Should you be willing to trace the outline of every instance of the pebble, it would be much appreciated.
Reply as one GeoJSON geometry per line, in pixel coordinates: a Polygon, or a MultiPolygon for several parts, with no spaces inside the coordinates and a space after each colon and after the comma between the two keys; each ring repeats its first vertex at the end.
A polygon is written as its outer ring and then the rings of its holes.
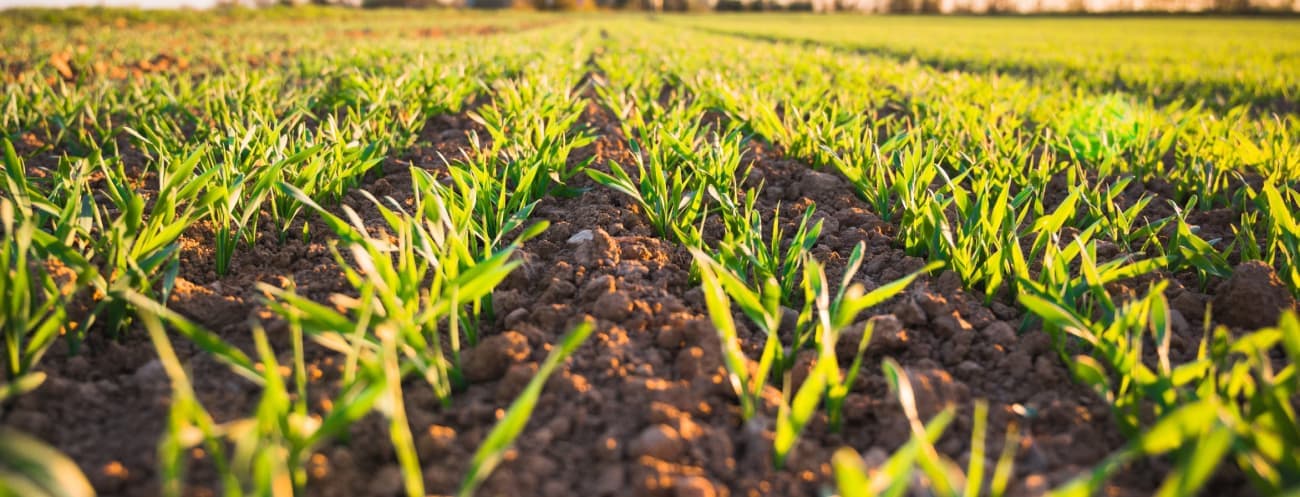
{"type": "Polygon", "coordinates": [[[463,370],[467,379],[474,382],[498,379],[504,374],[511,364],[526,360],[531,355],[531,349],[526,337],[516,331],[507,331],[500,334],[487,337],[475,347],[467,350],[463,355],[463,370]]]}
{"type": "Polygon", "coordinates": [[[627,318],[632,312],[632,302],[626,294],[618,292],[604,294],[595,301],[593,313],[600,318],[612,321],[621,321],[627,318]]]}
{"type": "Polygon", "coordinates": [[[579,294],[579,300],[583,302],[589,302],[594,301],[607,294],[616,291],[615,278],[607,274],[603,274],[593,278],[584,284],[579,294]]]}
{"type": "Polygon", "coordinates": [[[677,430],[665,424],[659,424],[649,427],[640,433],[630,446],[632,454],[637,457],[647,456],[666,461],[672,461],[676,459],[683,453],[685,446],[677,430]]]}
{"type": "Polygon", "coordinates": [[[910,326],[914,326],[926,324],[927,320],[925,312],[915,300],[910,298],[904,298],[897,303],[890,312],[894,315],[906,325],[910,326]]]}
{"type": "Polygon", "coordinates": [[[830,192],[842,186],[841,180],[834,175],[811,170],[805,170],[802,178],[798,184],[797,189],[798,193],[806,197],[816,193],[825,193],[830,192]]]}
{"type": "Polygon", "coordinates": [[[567,239],[567,243],[575,245],[583,243],[591,240],[595,237],[590,229],[585,229],[576,233],[567,239]]]}
{"type": "Polygon", "coordinates": [[[991,343],[1005,348],[1009,348],[1015,344],[1017,339],[1015,330],[1011,325],[1003,321],[995,321],[985,328],[983,332],[991,343]]]}
{"type": "Polygon", "coordinates": [[[1019,314],[1015,307],[1000,302],[994,301],[990,306],[991,309],[998,318],[1004,320],[1009,320],[1018,316],[1019,314]]]}
{"type": "MultiPolygon", "coordinates": [[[[874,316],[868,321],[874,326],[869,349],[876,349],[886,352],[891,352],[904,349],[908,344],[908,336],[899,318],[892,314],[874,316]]],[[[838,351],[842,357],[852,357],[856,352],[860,335],[849,335],[853,330],[862,333],[858,325],[852,325],[846,333],[845,338],[841,338],[841,346],[838,351]]]]}
{"type": "Polygon", "coordinates": [[[938,335],[945,338],[949,338],[959,334],[968,333],[973,331],[973,327],[967,322],[954,312],[950,314],[938,317],[932,322],[932,327],[938,335]]]}
{"type": "Polygon", "coordinates": [[[913,293],[915,301],[929,318],[933,319],[947,315],[953,310],[952,304],[948,302],[944,296],[924,291],[917,291],[913,293]]]}
{"type": "Polygon", "coordinates": [[[430,457],[434,454],[443,452],[450,448],[455,441],[456,435],[456,431],[452,428],[440,425],[430,425],[423,435],[417,439],[417,450],[421,456],[426,458],[430,457]]]}
{"type": "Polygon", "coordinates": [[[708,479],[697,476],[679,477],[674,483],[675,497],[716,497],[718,494],[714,486],[708,479]]]}

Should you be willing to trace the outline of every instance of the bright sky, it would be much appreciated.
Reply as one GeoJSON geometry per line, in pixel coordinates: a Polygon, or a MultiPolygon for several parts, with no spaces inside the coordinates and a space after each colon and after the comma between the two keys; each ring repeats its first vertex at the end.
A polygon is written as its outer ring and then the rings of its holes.
{"type": "Polygon", "coordinates": [[[0,9],[15,7],[56,7],[79,6],[133,6],[145,8],[172,8],[181,7],[204,8],[209,7],[216,3],[216,0],[0,0],[0,9]]]}

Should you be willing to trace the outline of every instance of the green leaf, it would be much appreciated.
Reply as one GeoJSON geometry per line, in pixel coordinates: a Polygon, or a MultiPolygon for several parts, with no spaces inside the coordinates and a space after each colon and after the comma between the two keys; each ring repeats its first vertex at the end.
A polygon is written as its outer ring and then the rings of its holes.
{"type": "Polygon", "coordinates": [[[774,462],[777,469],[783,468],[790,452],[802,431],[817,409],[825,393],[827,380],[824,368],[828,366],[838,368],[833,359],[821,358],[818,364],[810,373],[795,395],[793,400],[788,406],[783,402],[777,418],[774,442],[774,462]]]}
{"type": "Polygon", "coordinates": [[[467,497],[473,494],[475,490],[489,475],[518,436],[524,429],[529,419],[547,380],[554,370],[586,340],[593,330],[591,322],[583,322],[569,332],[561,340],[560,346],[553,349],[524,390],[512,403],[504,415],[493,428],[475,453],[468,472],[462,482],[457,494],[461,497],[467,497]]]}
{"type": "Polygon", "coordinates": [[[234,372],[257,384],[262,384],[262,374],[257,371],[252,362],[241,350],[227,343],[216,335],[193,323],[176,312],[149,298],[137,293],[128,291],[125,297],[138,311],[154,315],[170,324],[174,330],[187,338],[220,361],[230,366],[234,372]]]}
{"type": "Polygon", "coordinates": [[[1162,418],[1140,435],[1133,443],[1144,455],[1160,455],[1180,447],[1189,442],[1205,435],[1216,421],[1217,415],[1217,406],[1214,399],[1206,399],[1182,406],[1162,418]]]}
{"type": "Polygon", "coordinates": [[[837,450],[832,457],[832,465],[837,489],[841,497],[875,497],[870,488],[870,482],[865,465],[860,455],[850,447],[844,447],[837,450]]]}
{"type": "Polygon", "coordinates": [[[1154,495],[1158,497],[1172,497],[1193,495],[1203,488],[1204,483],[1209,479],[1230,448],[1234,440],[1232,431],[1223,427],[1219,427],[1206,434],[1194,439],[1191,444],[1183,449],[1172,471],[1154,495]]]}
{"type": "Polygon", "coordinates": [[[0,427],[0,494],[10,493],[24,497],[93,497],[95,493],[89,482],[74,462],[56,450],[38,440],[6,427],[0,427]]]}

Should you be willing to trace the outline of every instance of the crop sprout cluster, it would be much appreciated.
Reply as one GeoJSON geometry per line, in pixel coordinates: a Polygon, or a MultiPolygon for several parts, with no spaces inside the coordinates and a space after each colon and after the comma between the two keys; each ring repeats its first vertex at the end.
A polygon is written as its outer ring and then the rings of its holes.
{"type": "MultiPolygon", "coordinates": [[[[41,387],[40,359],[61,339],[74,355],[98,340],[147,333],[171,384],[169,417],[157,451],[163,493],[184,494],[191,450],[203,449],[226,495],[303,495],[310,457],[368,414],[383,416],[407,496],[427,494],[402,391],[427,387],[447,410],[467,384],[461,351],[478,344],[494,315],[493,292],[522,263],[521,248],[549,228],[533,214],[546,197],[575,197],[603,187],[625,196],[658,237],[684,247],[718,342],[741,424],[772,432],[772,465],[782,470],[811,420],[821,415],[835,433],[851,415],[844,401],[866,367],[874,320],[845,348],[840,339],[919,278],[947,269],[986,301],[1015,303],[1030,313],[1021,333],[1046,333],[1074,378],[1106,400],[1129,443],[1053,493],[1094,496],[1127,462],[1161,455],[1175,462],[1158,493],[1184,496],[1205,485],[1220,464],[1234,464],[1258,491],[1275,496],[1300,489],[1300,431],[1293,405],[1299,388],[1300,320],[1287,312],[1276,326],[1242,332],[1212,326],[1212,308],[1195,358],[1179,363],[1169,357],[1175,314],[1165,294],[1170,274],[1192,274],[1202,286],[1232,276],[1234,263],[1261,261],[1300,296],[1300,121],[1271,109],[1295,103],[1296,83],[1249,64],[1217,69],[1215,51],[1169,70],[1170,46],[1130,55],[1140,63],[1121,64],[1119,42],[1070,56],[1028,56],[1024,46],[947,48],[925,40],[872,40],[853,31],[730,18],[566,22],[533,31],[472,39],[416,40],[377,32],[383,43],[331,44],[324,30],[278,47],[275,34],[243,26],[250,41],[194,54],[193,77],[144,72],[121,82],[91,70],[65,75],[64,67],[96,68],[88,54],[52,58],[49,47],[60,34],[7,25],[0,38],[27,41],[5,59],[46,62],[9,75],[0,98],[4,176],[0,199],[4,363],[0,406],[41,387]],[[253,354],[168,307],[181,267],[181,238],[208,234],[216,275],[238,273],[243,252],[300,239],[327,243],[349,290],[320,302],[288,285],[258,284],[264,305],[291,336],[291,364],[282,368],[261,321],[252,324],[253,354]],[[749,145],[766,141],[809,167],[845,178],[863,205],[892,225],[906,253],[932,261],[913,273],[868,289],[858,272],[869,255],[859,241],[834,282],[814,253],[825,222],[814,204],[785,220],[760,206],[749,145]],[[358,188],[417,145],[430,118],[463,113],[479,128],[465,149],[434,167],[409,166],[411,195],[403,202],[358,188]],[[205,409],[171,341],[184,338],[261,389],[255,413],[220,423],[205,409]],[[346,368],[326,410],[308,402],[307,339],[341,357],[346,368]],[[596,163],[579,152],[597,141],[597,130],[580,122],[594,107],[614,117],[632,161],[596,163]],[[1229,211],[1236,219],[1231,238],[1202,236],[1196,212],[1229,211]],[[762,341],[757,358],[746,354],[737,320],[746,320],[762,341]],[[1116,282],[1151,281],[1142,295],[1115,295],[1116,282]],[[801,351],[816,355],[808,374],[795,375],[801,351]],[[772,390],[780,393],[774,416],[763,409],[772,390]],[[906,49],[926,64],[899,63],[906,49]]],[[[878,363],[908,422],[910,440],[872,469],[851,447],[831,460],[838,495],[899,495],[923,479],[935,495],[1003,495],[1011,483],[1017,435],[1013,424],[991,470],[986,465],[988,405],[977,401],[965,469],[935,447],[958,413],[951,407],[922,420],[909,374],[886,357],[878,363]]],[[[585,321],[563,336],[482,442],[458,491],[469,496],[487,478],[525,427],[549,376],[594,332],[585,321]]],[[[0,431],[0,489],[24,495],[88,495],[66,458],[22,434],[0,431]]],[[[104,48],[130,60],[149,51],[111,35],[104,48]]],[[[476,20],[511,28],[525,21],[508,16],[476,20]]],[[[1281,55],[1251,59],[1268,66],[1294,63],[1281,55]]]]}

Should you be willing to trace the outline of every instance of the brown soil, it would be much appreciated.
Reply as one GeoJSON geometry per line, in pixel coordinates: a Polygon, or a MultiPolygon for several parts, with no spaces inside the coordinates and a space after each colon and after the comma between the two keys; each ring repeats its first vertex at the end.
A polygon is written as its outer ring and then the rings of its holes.
{"type": "MultiPolygon", "coordinates": [[[[406,386],[406,406],[430,493],[454,493],[475,449],[560,336],[579,320],[594,319],[598,330],[550,380],[525,431],[480,495],[816,495],[830,484],[829,455],[846,444],[878,462],[908,439],[907,422],[879,369],[882,358],[895,357],[912,376],[923,417],[954,404],[959,416],[937,447],[961,464],[968,459],[973,401],[987,398],[991,414],[989,455],[997,454],[1008,423],[1020,425],[1014,495],[1036,495],[1091,467],[1124,443],[1104,401],[1072,380],[1044,332],[1025,327],[1022,312],[1002,301],[984,307],[981,297],[965,292],[953,272],[919,279],[905,294],[871,311],[876,327],[863,372],[846,401],[844,431],[832,434],[820,413],[809,425],[784,471],[771,467],[772,421],[779,393],[773,388],[759,417],[742,423],[699,290],[689,280],[690,255],[680,246],[655,236],[631,200],[583,178],[574,185],[591,189],[577,198],[543,200],[533,216],[552,227],[519,251],[523,263],[494,294],[496,319],[485,326],[485,340],[465,353],[465,370],[472,382],[443,409],[430,389],[416,381],[406,386]]],[[[119,342],[92,339],[89,352],[75,357],[57,349],[41,364],[50,380],[3,412],[3,423],[43,438],[76,460],[102,495],[157,495],[155,450],[168,408],[168,382],[144,333],[136,332],[119,342]]],[[[276,243],[270,235],[251,249],[241,247],[226,278],[212,273],[211,229],[199,224],[183,240],[182,273],[169,305],[250,352],[250,317],[269,319],[273,345],[287,362],[288,337],[259,304],[254,282],[285,286],[292,279],[300,293],[319,301],[349,289],[327,247],[327,228],[307,214],[313,239],[276,243]]],[[[747,182],[768,184],[760,200],[767,210],[781,206],[781,223],[792,223],[814,201],[825,233],[813,252],[837,279],[854,244],[865,242],[868,256],[857,280],[872,288],[923,266],[925,261],[905,255],[894,238],[896,228],[867,210],[843,180],[788,159],[771,147],[754,143],[748,152],[756,167],[747,182]]],[[[383,420],[373,415],[354,426],[348,440],[332,443],[311,460],[310,495],[400,495],[401,481],[383,420]]],[[[385,164],[363,189],[404,202],[411,194],[408,164],[439,170],[438,153],[455,158],[474,124],[462,115],[432,119],[421,138],[431,144],[385,164]]],[[[178,337],[176,343],[204,404],[220,422],[251,414],[259,391],[178,337]]],[[[601,136],[581,153],[596,155],[598,168],[612,160],[628,166],[631,154],[608,114],[592,103],[582,121],[601,136]]],[[[312,345],[308,351],[313,409],[337,390],[341,365],[334,355],[312,345]]],[[[1107,495],[1148,495],[1168,470],[1161,461],[1144,461],[1114,481],[1107,495]]],[[[214,495],[213,476],[202,460],[195,460],[187,495],[214,495]]],[[[1213,483],[1214,495],[1249,494],[1240,478],[1227,471],[1213,483]]],[[[738,315],[744,348],[755,358],[762,338],[738,315]]],[[[377,224],[379,215],[355,193],[344,201],[377,224]]],[[[1193,294],[1174,301],[1189,313],[1209,297],[1193,294]]],[[[1249,283],[1230,284],[1224,295],[1255,291],[1249,283]]]]}

